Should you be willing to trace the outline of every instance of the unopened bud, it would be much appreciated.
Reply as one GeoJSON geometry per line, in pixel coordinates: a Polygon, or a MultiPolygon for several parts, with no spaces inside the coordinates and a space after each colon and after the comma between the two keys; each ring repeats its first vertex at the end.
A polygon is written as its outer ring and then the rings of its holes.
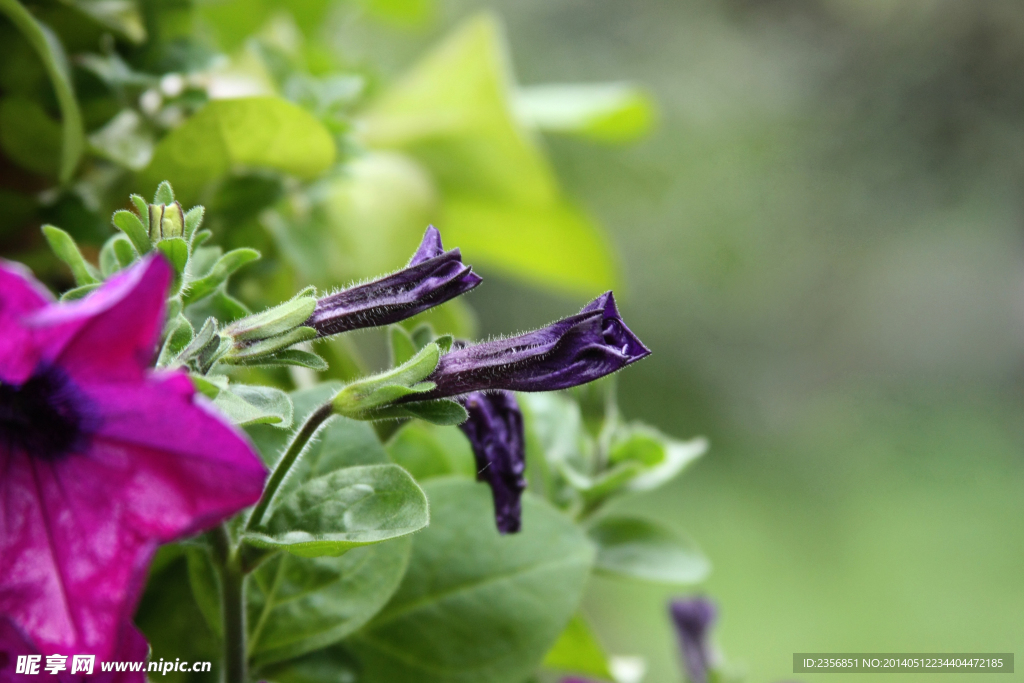
{"type": "Polygon", "coordinates": [[[154,243],[163,239],[184,237],[185,219],[183,209],[177,201],[170,204],[152,204],[148,205],[149,232],[150,240],[154,243]]]}

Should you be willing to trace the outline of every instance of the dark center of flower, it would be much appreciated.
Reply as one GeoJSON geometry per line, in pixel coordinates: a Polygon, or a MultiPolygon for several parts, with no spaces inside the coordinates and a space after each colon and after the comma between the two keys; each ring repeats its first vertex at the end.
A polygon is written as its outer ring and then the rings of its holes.
{"type": "Polygon", "coordinates": [[[54,366],[42,365],[22,385],[0,383],[0,448],[6,448],[10,452],[21,451],[43,460],[52,461],[85,448],[98,422],[91,402],[62,370],[54,366]]]}

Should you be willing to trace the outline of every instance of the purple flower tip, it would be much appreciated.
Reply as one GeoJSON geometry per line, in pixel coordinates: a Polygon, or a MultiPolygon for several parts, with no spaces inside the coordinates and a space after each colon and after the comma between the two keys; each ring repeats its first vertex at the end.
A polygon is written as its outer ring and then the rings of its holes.
{"type": "Polygon", "coordinates": [[[625,324],[618,312],[611,292],[607,292],[584,307],[580,313],[560,320],[544,328],[518,336],[490,341],[454,349],[442,357],[437,368],[427,379],[438,385],[430,392],[413,396],[410,400],[424,400],[455,396],[472,392],[501,389],[519,391],[549,391],[563,389],[593,381],[616,371],[649,355],[650,351],[625,324]]]}
{"type": "Polygon", "coordinates": [[[441,256],[444,252],[440,233],[438,229],[432,225],[428,226],[420,245],[409,261],[408,266],[414,266],[427,260],[441,256]]]}
{"type": "Polygon", "coordinates": [[[708,638],[710,630],[717,616],[717,609],[713,602],[703,596],[694,598],[675,600],[670,605],[670,612],[674,625],[689,680],[693,683],[706,683],[711,665],[711,654],[708,638]]]}
{"type": "Polygon", "coordinates": [[[487,393],[474,392],[459,399],[467,411],[470,418],[459,426],[470,442],[476,461],[478,481],[486,482],[492,491],[497,529],[503,534],[519,532],[521,525],[521,494],[526,487],[525,470],[525,456],[523,416],[513,393],[505,391],[487,393]]]}
{"type": "Polygon", "coordinates": [[[150,370],[164,318],[164,302],[173,271],[162,257],[152,257],[118,275],[82,301],[55,305],[25,271],[0,263],[0,390],[0,615],[8,621],[7,634],[19,633],[32,650],[45,654],[92,654],[108,660],[120,641],[125,616],[133,613],[150,559],[158,545],[208,528],[258,500],[267,472],[246,438],[195,396],[194,388],[185,373],[150,370]]]}
{"type": "Polygon", "coordinates": [[[478,286],[482,279],[463,263],[458,248],[444,252],[439,231],[434,226],[429,226],[419,247],[405,268],[385,277],[332,294],[320,299],[306,325],[315,328],[322,337],[362,328],[382,326],[401,321],[428,309],[444,303],[478,286]]]}

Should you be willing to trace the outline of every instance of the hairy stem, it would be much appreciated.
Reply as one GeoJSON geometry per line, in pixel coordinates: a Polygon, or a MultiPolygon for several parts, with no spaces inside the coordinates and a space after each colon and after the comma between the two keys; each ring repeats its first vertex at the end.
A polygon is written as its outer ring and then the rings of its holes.
{"type": "Polygon", "coordinates": [[[254,508],[246,525],[246,530],[252,530],[260,525],[276,493],[299,456],[321,425],[334,414],[331,402],[319,408],[310,415],[296,434],[272,472],[261,497],[254,508]]]}

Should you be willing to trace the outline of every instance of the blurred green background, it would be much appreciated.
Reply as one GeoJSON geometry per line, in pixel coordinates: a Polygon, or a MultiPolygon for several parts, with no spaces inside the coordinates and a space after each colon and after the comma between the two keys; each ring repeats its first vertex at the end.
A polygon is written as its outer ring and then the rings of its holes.
{"type": "MultiPolygon", "coordinates": [[[[520,84],[629,80],[644,84],[660,104],[659,124],[650,138],[629,147],[611,147],[554,137],[544,139],[567,193],[606,225],[623,273],[623,316],[656,353],[620,376],[623,409],[677,436],[709,435],[712,451],[675,485],[624,507],[661,518],[697,539],[716,566],[703,589],[721,603],[718,646],[751,680],[850,680],[850,675],[792,675],[794,651],[1013,651],[1024,639],[1024,421],[1024,227],[1022,223],[1024,167],[1024,6],[1011,2],[819,0],[513,0],[497,3],[443,1],[425,23],[356,31],[338,21],[338,48],[353,60],[369,59],[397,74],[460,19],[481,6],[495,7],[504,18],[520,84]]],[[[610,651],[648,657],[650,683],[681,681],[664,605],[672,590],[597,580],[586,606],[610,651]]],[[[489,284],[469,297],[485,333],[507,333],[543,324],[585,299],[562,300],[481,269],[489,284]]],[[[964,680],[972,676],[899,674],[870,680],[964,680]]]]}

